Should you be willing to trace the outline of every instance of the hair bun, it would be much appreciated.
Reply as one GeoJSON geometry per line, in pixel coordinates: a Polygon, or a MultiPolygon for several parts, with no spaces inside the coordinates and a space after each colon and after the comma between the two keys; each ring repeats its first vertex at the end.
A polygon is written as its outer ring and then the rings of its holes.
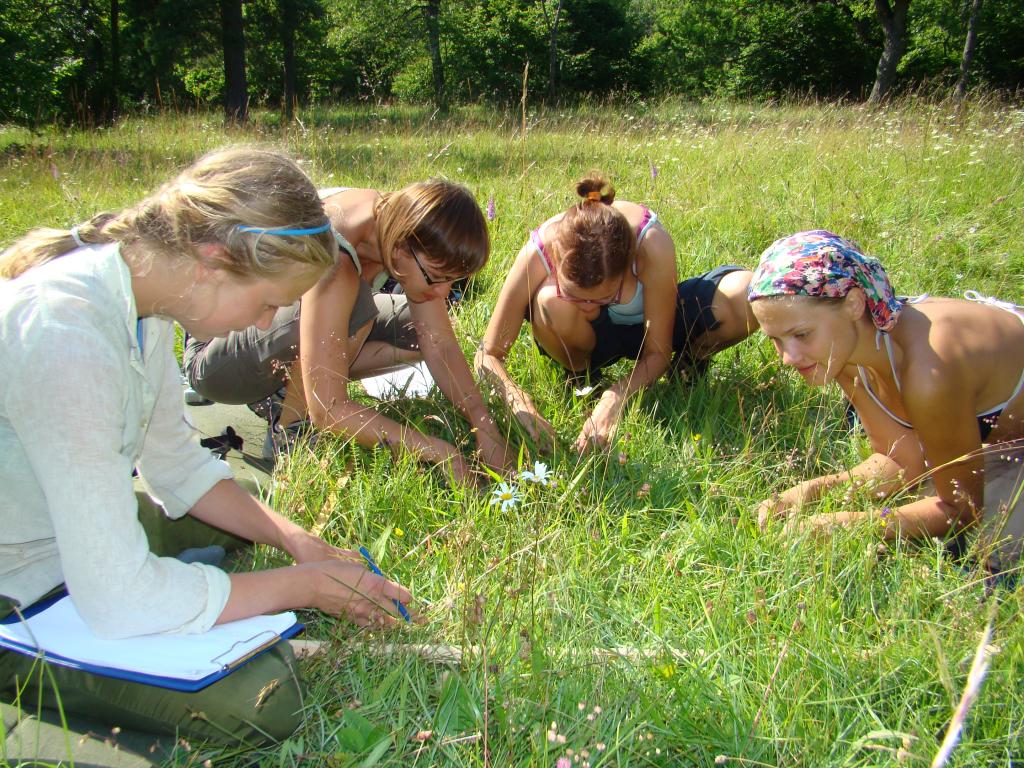
{"type": "Polygon", "coordinates": [[[584,204],[588,202],[599,202],[610,205],[615,200],[615,189],[605,177],[599,171],[593,171],[576,184],[576,192],[584,200],[584,204]]]}

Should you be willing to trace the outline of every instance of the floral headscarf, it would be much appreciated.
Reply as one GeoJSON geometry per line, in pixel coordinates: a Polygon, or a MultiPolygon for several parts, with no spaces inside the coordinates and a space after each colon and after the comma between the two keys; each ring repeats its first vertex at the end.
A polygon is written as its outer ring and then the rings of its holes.
{"type": "Polygon", "coordinates": [[[902,303],[895,295],[887,275],[879,261],[862,253],[853,243],[825,230],[814,230],[794,234],[776,241],[762,254],[749,286],[747,298],[751,301],[759,298],[778,295],[795,295],[840,298],[845,296],[854,288],[862,288],[873,323],[880,331],[890,331],[894,326],[902,309],[902,303]]]}

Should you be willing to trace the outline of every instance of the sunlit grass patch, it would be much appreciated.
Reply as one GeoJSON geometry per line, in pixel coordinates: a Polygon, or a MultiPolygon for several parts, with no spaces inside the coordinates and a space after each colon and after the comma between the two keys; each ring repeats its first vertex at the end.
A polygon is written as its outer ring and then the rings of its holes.
{"type": "MultiPolygon", "coordinates": [[[[384,572],[412,589],[424,624],[376,634],[307,611],[308,635],[328,642],[328,653],[302,663],[309,684],[307,725],[287,743],[255,756],[195,749],[178,764],[356,765],[529,766],[665,766],[748,765],[855,766],[928,764],[959,696],[990,607],[977,566],[953,561],[936,542],[885,544],[873,522],[821,541],[757,530],[755,504],[801,478],[854,465],[865,448],[836,391],[812,391],[780,368],[773,350],[758,336],[718,356],[705,377],[688,383],[665,378],[629,405],[614,446],[606,455],[578,457],[571,447],[594,400],[577,397],[524,331],[509,357],[509,368],[530,390],[560,439],[546,458],[524,449],[520,471],[544,460],[555,484],[509,477],[512,503],[491,503],[497,483],[486,477],[478,490],[453,486],[444,472],[329,437],[281,462],[275,504],[340,547],[368,546],[384,572]]],[[[3,244],[37,224],[70,225],[100,210],[127,205],[203,151],[231,143],[254,142],[294,152],[319,185],[367,185],[387,189],[435,174],[467,182],[483,206],[493,198],[492,259],[455,312],[457,332],[468,356],[480,341],[505,272],[532,227],[574,201],[573,182],[593,167],[608,173],[622,198],[645,202],[656,211],[675,240],[681,275],[692,276],[724,262],[751,266],[771,240],[795,230],[821,226],[857,240],[890,268],[898,292],[957,295],[970,288],[1019,302],[1024,298],[1024,112],[999,102],[952,106],[909,100],[879,109],[843,104],[756,105],[722,101],[584,105],[528,113],[525,136],[520,115],[472,106],[439,118],[426,109],[372,106],[316,108],[285,129],[275,113],[257,114],[250,129],[226,131],[214,115],[131,117],[100,133],[0,129],[0,217],[3,244]]],[[[993,663],[951,765],[1011,766],[1024,751],[1022,591],[997,593],[993,663]]],[[[470,448],[469,434],[454,408],[438,396],[386,406],[390,414],[470,448]]],[[[849,495],[840,490],[820,501],[819,511],[875,507],[869,490],[849,495]]],[[[493,401],[499,423],[518,443],[526,436],[493,401]]],[[[254,566],[284,562],[260,549],[254,566]]]]}

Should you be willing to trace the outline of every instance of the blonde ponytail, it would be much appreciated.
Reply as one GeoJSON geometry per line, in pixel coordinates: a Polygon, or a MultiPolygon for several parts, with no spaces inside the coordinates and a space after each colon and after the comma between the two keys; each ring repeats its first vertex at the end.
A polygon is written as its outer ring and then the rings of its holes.
{"type": "Polygon", "coordinates": [[[72,230],[44,228],[34,230],[0,254],[0,277],[10,280],[33,268],[77,249],[81,244],[138,243],[149,255],[187,255],[202,261],[197,244],[223,245],[225,260],[218,260],[217,266],[241,276],[272,276],[294,263],[322,266],[333,265],[337,250],[329,228],[311,235],[275,234],[266,230],[322,229],[328,221],[315,188],[295,162],[279,153],[250,148],[231,148],[207,154],[140,203],[118,213],[100,213],[72,230]]]}

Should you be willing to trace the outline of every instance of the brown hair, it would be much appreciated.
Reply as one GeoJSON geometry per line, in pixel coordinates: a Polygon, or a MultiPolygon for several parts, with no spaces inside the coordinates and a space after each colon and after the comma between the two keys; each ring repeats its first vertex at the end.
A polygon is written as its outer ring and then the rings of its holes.
{"type": "Polygon", "coordinates": [[[215,265],[241,277],[272,276],[294,263],[326,267],[335,263],[337,249],[330,230],[312,235],[280,235],[240,231],[240,226],[266,229],[285,228],[316,228],[328,222],[316,189],[294,161],[275,152],[249,148],[231,148],[207,154],[141,202],[118,213],[100,213],[72,230],[36,228],[0,254],[0,277],[12,279],[30,269],[76,249],[81,244],[138,243],[147,255],[187,255],[204,262],[195,245],[212,243],[224,246],[226,259],[218,259],[215,265]]]}
{"type": "Polygon", "coordinates": [[[553,229],[551,244],[558,257],[557,270],[571,282],[583,288],[591,288],[622,274],[633,260],[636,252],[636,239],[629,222],[623,214],[612,206],[615,198],[615,189],[599,172],[594,171],[576,184],[576,192],[583,200],[566,211],[562,218],[553,229]]]}
{"type": "Polygon", "coordinates": [[[412,241],[430,261],[446,274],[471,275],[482,269],[487,262],[490,246],[488,229],[482,211],[466,186],[442,179],[431,179],[426,181],[413,183],[397,191],[382,194],[374,208],[381,258],[388,272],[396,274],[393,260],[394,250],[412,241]]]}

